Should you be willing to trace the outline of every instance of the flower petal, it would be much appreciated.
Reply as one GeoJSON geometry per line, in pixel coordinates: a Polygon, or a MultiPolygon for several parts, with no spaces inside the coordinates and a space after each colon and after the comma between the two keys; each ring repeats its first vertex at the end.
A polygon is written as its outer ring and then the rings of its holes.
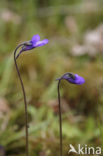
{"type": "Polygon", "coordinates": [[[84,78],[80,76],[77,74],[75,74],[75,79],[71,78],[69,78],[65,79],[71,83],[75,84],[80,85],[84,83],[85,83],[85,82],[84,78]]]}
{"type": "Polygon", "coordinates": [[[44,45],[48,43],[48,39],[43,39],[45,40],[39,41],[33,44],[34,47],[39,47],[44,45]]]}
{"type": "Polygon", "coordinates": [[[37,33],[37,35],[34,35],[31,40],[31,42],[35,43],[39,41],[40,41],[40,37],[37,33]]]}

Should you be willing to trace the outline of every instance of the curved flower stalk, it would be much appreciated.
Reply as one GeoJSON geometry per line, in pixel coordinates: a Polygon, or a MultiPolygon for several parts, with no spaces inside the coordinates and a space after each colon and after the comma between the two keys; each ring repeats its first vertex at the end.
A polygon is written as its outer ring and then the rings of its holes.
{"type": "Polygon", "coordinates": [[[27,113],[28,108],[27,104],[25,91],[24,86],[20,73],[17,63],[17,59],[20,55],[21,53],[32,49],[38,47],[42,46],[48,43],[48,39],[43,39],[45,40],[40,41],[40,36],[38,35],[34,35],[30,41],[27,41],[22,43],[17,46],[14,52],[14,59],[15,65],[17,72],[20,82],[22,89],[24,99],[25,109],[25,124],[26,138],[26,156],[29,156],[29,152],[28,141],[28,127],[29,129],[28,122],[28,111],[27,113]],[[18,49],[20,48],[20,50],[18,54],[16,54],[18,49]]]}
{"type": "Polygon", "coordinates": [[[80,76],[77,74],[69,73],[65,73],[64,75],[59,78],[55,79],[58,80],[58,89],[57,87],[58,91],[57,89],[58,93],[58,97],[59,109],[59,124],[60,128],[59,126],[60,130],[60,156],[63,156],[62,143],[62,116],[61,107],[60,92],[60,84],[62,79],[66,80],[68,82],[73,84],[80,85],[84,83],[85,83],[85,82],[84,78],[80,76]]]}

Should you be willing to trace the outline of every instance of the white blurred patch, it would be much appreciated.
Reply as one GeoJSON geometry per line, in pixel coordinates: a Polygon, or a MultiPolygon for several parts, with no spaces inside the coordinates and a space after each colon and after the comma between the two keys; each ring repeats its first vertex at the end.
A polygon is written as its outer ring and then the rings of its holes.
{"type": "Polygon", "coordinates": [[[20,24],[21,22],[21,17],[15,13],[9,10],[5,9],[1,11],[0,14],[0,18],[5,22],[13,22],[15,24],[20,24]]]}
{"type": "Polygon", "coordinates": [[[83,39],[83,43],[82,45],[78,44],[74,45],[72,48],[72,55],[76,56],[80,56],[86,54],[87,54],[91,56],[95,56],[97,53],[101,52],[99,53],[103,53],[103,24],[102,24],[95,29],[91,31],[86,32],[83,39]]]}

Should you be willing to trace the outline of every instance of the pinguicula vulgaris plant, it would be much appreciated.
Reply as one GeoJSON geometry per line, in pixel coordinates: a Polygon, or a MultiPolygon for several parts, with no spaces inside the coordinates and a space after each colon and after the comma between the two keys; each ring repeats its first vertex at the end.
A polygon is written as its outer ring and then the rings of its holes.
{"type": "Polygon", "coordinates": [[[34,48],[42,46],[48,43],[48,39],[43,39],[45,40],[40,41],[40,37],[37,33],[37,35],[34,35],[30,41],[27,41],[22,43],[17,46],[14,52],[14,60],[16,69],[20,82],[23,94],[25,107],[25,122],[26,138],[26,156],[29,156],[29,152],[28,141],[28,127],[29,129],[28,122],[28,107],[26,97],[24,86],[23,81],[21,77],[21,76],[17,63],[17,58],[19,58],[20,54],[21,54],[26,51],[31,50],[34,48]],[[19,51],[17,55],[17,53],[18,49],[19,51]]]}
{"type": "Polygon", "coordinates": [[[85,82],[84,78],[80,76],[77,74],[69,73],[65,73],[64,75],[59,78],[55,79],[58,80],[58,85],[57,89],[58,93],[58,97],[59,111],[59,121],[60,135],[60,156],[63,156],[62,141],[62,116],[61,105],[60,90],[60,84],[62,79],[63,81],[63,79],[70,83],[78,85],[80,85],[84,83],[85,83],[85,82]]]}

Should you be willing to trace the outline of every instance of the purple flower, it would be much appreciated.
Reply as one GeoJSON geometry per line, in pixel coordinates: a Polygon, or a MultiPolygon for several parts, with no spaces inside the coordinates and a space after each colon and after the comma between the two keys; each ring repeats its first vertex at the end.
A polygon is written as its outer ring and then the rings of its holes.
{"type": "Polygon", "coordinates": [[[84,78],[78,75],[78,74],[67,73],[65,74],[61,77],[56,80],[59,80],[64,79],[68,81],[70,83],[80,85],[84,83],[85,83],[85,82],[84,78]]]}
{"type": "Polygon", "coordinates": [[[40,37],[37,33],[37,35],[34,35],[30,41],[26,42],[25,43],[25,44],[22,48],[22,52],[25,51],[30,50],[34,48],[42,46],[48,43],[48,39],[43,39],[45,40],[40,41],[40,37]]]}

